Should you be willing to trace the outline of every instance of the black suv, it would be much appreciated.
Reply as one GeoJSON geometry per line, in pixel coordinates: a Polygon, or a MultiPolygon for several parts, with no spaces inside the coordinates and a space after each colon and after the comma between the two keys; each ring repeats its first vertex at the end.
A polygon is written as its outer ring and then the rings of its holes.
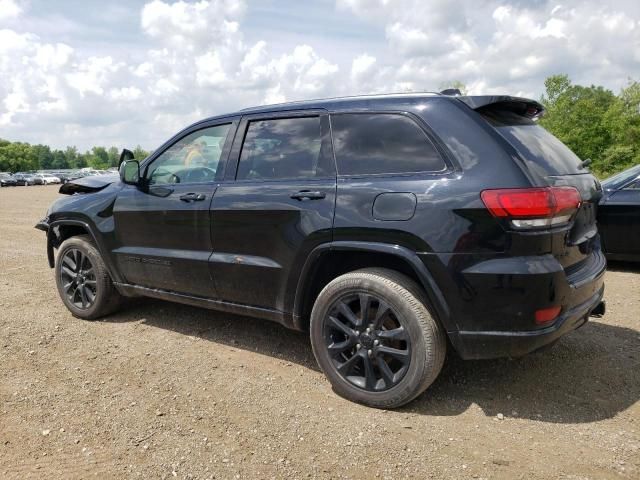
{"type": "Polygon", "coordinates": [[[272,320],[291,328],[309,331],[315,357],[339,395],[375,407],[397,407],[415,398],[436,379],[449,347],[465,359],[523,355],[547,345],[605,311],[602,301],[605,266],[595,222],[601,187],[577,156],[534,121],[544,110],[536,101],[506,96],[451,96],[436,94],[405,94],[332,99],[253,108],[201,121],[180,132],[143,161],[133,160],[130,152],[124,150],[119,176],[88,177],[61,186],[61,193],[74,194],[56,201],[38,227],[47,231],[47,253],[62,300],[75,317],[94,319],[115,311],[123,297],[142,295],[272,320]]]}

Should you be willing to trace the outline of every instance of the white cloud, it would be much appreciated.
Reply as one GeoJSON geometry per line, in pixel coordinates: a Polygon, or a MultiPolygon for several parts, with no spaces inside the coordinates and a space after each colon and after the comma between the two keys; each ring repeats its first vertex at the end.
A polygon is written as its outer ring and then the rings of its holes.
{"type": "Polygon", "coordinates": [[[540,94],[544,77],[556,73],[569,73],[576,82],[603,84],[614,89],[620,88],[630,76],[640,75],[640,4],[627,0],[608,2],[570,0],[561,5],[548,1],[532,2],[476,1],[468,0],[424,2],[420,0],[337,0],[338,7],[383,26],[391,49],[396,56],[396,83],[401,87],[415,89],[436,86],[447,80],[461,80],[469,86],[472,93],[479,93],[477,88],[482,88],[486,93],[503,92],[533,96],[540,94]]]}
{"type": "MultiPolygon", "coordinates": [[[[137,22],[124,32],[120,48],[108,46],[110,37],[88,47],[82,35],[113,35],[111,22],[102,30],[82,29],[82,18],[67,18],[56,10],[53,16],[58,27],[37,16],[38,12],[12,0],[0,0],[0,113],[1,136],[59,146],[75,143],[83,149],[94,144],[141,145],[152,149],[178,129],[199,118],[257,104],[347,94],[415,90],[433,90],[448,80],[463,80],[471,93],[505,93],[539,96],[545,76],[566,71],[576,82],[601,84],[617,90],[629,76],[640,77],[640,3],[622,0],[602,4],[594,0],[567,0],[560,5],[551,1],[459,0],[336,0],[336,17],[371,26],[366,35],[379,35],[386,43],[375,49],[365,36],[360,45],[341,41],[339,28],[327,44],[316,41],[326,25],[315,19],[299,29],[315,29],[315,36],[281,37],[281,29],[290,27],[285,19],[262,38],[250,34],[248,17],[254,5],[241,0],[149,1],[138,12],[137,22]],[[340,52],[327,47],[345,44],[351,47],[340,52]]],[[[105,4],[104,12],[126,8],[105,4]]],[[[287,8],[307,9],[302,2],[287,8]]],[[[355,25],[350,33],[360,33],[355,25]]],[[[127,18],[136,19],[134,11],[127,18]]]]}
{"type": "Polygon", "coordinates": [[[22,13],[22,9],[18,3],[14,0],[0,0],[0,20],[10,19],[18,17],[22,13]]]}

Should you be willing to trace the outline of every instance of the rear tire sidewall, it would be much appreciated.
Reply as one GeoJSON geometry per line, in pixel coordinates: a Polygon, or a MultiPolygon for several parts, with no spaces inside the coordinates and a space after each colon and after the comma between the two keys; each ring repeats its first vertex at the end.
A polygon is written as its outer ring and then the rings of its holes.
{"type": "Polygon", "coordinates": [[[88,320],[92,320],[103,316],[111,310],[110,305],[114,302],[113,295],[117,295],[114,289],[101,256],[95,246],[84,236],[72,237],[63,242],[58,251],[55,264],[55,279],[59,295],[68,310],[76,317],[88,320]],[[96,296],[92,305],[85,309],[79,308],[72,303],[65,294],[60,273],[61,265],[65,254],[72,249],[77,249],[87,256],[93,267],[96,280],[96,296]]]}
{"type": "MultiPolygon", "coordinates": [[[[447,348],[439,345],[437,339],[427,339],[416,314],[428,317],[428,321],[434,322],[422,300],[417,297],[421,310],[416,311],[399,292],[373,277],[356,275],[367,270],[339,277],[327,285],[319,295],[312,310],[310,330],[311,341],[314,354],[319,365],[331,383],[336,393],[350,400],[377,408],[394,408],[409,402],[425,390],[437,375],[442,366],[433,360],[433,352],[427,352],[428,348],[447,348]],[[407,330],[411,344],[411,357],[408,369],[399,383],[387,390],[379,392],[366,391],[350,383],[336,371],[326,347],[324,336],[324,322],[333,303],[342,297],[355,293],[365,293],[372,294],[388,303],[396,314],[401,325],[407,330]],[[431,368],[435,373],[426,371],[431,368]],[[430,378],[425,382],[426,377],[430,378]]],[[[413,293],[396,282],[397,286],[416,297],[413,293]]],[[[408,282],[413,282],[405,277],[408,282]]]]}

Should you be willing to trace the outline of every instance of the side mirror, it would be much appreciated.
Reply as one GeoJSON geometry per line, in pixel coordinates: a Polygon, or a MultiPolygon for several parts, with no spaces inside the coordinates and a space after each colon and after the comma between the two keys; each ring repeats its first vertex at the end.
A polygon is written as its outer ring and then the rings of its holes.
{"type": "Polygon", "coordinates": [[[126,184],[135,185],[139,185],[140,181],[140,175],[139,162],[135,160],[124,160],[120,165],[119,172],[121,181],[126,184]]]}
{"type": "Polygon", "coordinates": [[[127,161],[132,160],[135,158],[133,152],[127,149],[123,149],[120,155],[118,166],[119,167],[121,166],[123,162],[127,161]]]}

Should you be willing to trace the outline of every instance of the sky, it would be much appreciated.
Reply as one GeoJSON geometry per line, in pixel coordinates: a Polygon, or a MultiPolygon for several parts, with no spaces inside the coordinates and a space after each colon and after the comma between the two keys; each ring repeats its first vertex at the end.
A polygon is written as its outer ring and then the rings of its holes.
{"type": "Polygon", "coordinates": [[[538,98],[544,92],[544,79],[552,74],[567,73],[574,83],[603,85],[617,93],[632,78],[640,81],[640,2],[636,0],[595,1],[591,0],[305,0],[216,0],[184,1],[0,0],[0,139],[47,144],[59,149],[73,144],[83,151],[95,145],[126,147],[140,146],[152,150],[193,121],[251,106],[286,101],[359,94],[412,91],[437,91],[454,81],[464,82],[470,94],[509,94],[538,98]]]}

